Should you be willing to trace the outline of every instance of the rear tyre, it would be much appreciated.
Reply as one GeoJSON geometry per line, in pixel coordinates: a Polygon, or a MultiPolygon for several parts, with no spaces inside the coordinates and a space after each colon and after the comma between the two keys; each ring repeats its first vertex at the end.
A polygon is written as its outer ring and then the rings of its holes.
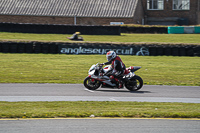
{"type": "Polygon", "coordinates": [[[95,90],[99,88],[101,84],[100,81],[93,79],[89,77],[86,77],[84,81],[84,85],[87,89],[91,90],[95,90]]]}
{"type": "Polygon", "coordinates": [[[134,77],[129,80],[129,81],[125,83],[125,87],[129,90],[132,91],[136,91],[142,88],[143,84],[143,82],[142,78],[136,75],[134,77]]]}

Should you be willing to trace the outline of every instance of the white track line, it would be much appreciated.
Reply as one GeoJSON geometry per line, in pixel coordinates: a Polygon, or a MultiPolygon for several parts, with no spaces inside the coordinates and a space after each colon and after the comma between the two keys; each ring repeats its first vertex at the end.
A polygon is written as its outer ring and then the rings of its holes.
{"type": "Polygon", "coordinates": [[[120,101],[115,99],[113,99],[115,98],[110,98],[110,100],[115,101],[120,101]]]}
{"type": "Polygon", "coordinates": [[[85,88],[85,90],[89,92],[94,93],[94,91],[90,90],[85,88]]]}

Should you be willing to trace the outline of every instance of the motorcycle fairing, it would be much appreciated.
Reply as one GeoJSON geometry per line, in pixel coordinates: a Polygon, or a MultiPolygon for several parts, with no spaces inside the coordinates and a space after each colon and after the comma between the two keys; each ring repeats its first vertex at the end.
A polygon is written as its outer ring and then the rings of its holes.
{"type": "Polygon", "coordinates": [[[91,75],[90,77],[97,80],[110,85],[110,86],[114,86],[113,87],[117,85],[112,83],[111,82],[111,81],[109,77],[107,76],[97,76],[91,75]]]}

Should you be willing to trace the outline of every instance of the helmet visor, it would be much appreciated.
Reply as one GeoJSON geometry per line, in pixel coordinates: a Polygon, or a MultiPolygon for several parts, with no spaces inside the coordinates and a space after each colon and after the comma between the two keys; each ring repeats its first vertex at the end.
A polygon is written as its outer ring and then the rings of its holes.
{"type": "Polygon", "coordinates": [[[112,56],[106,55],[108,61],[110,61],[112,58],[112,56]]]}

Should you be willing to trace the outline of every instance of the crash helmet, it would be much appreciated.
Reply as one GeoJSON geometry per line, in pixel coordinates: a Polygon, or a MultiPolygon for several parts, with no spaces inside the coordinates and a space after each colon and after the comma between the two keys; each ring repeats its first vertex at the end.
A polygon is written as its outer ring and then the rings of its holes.
{"type": "Polygon", "coordinates": [[[108,61],[110,61],[116,58],[117,55],[116,54],[114,51],[109,51],[108,53],[107,51],[106,57],[108,61]]]}
{"type": "Polygon", "coordinates": [[[78,32],[75,32],[75,34],[80,35],[82,33],[78,32]]]}

